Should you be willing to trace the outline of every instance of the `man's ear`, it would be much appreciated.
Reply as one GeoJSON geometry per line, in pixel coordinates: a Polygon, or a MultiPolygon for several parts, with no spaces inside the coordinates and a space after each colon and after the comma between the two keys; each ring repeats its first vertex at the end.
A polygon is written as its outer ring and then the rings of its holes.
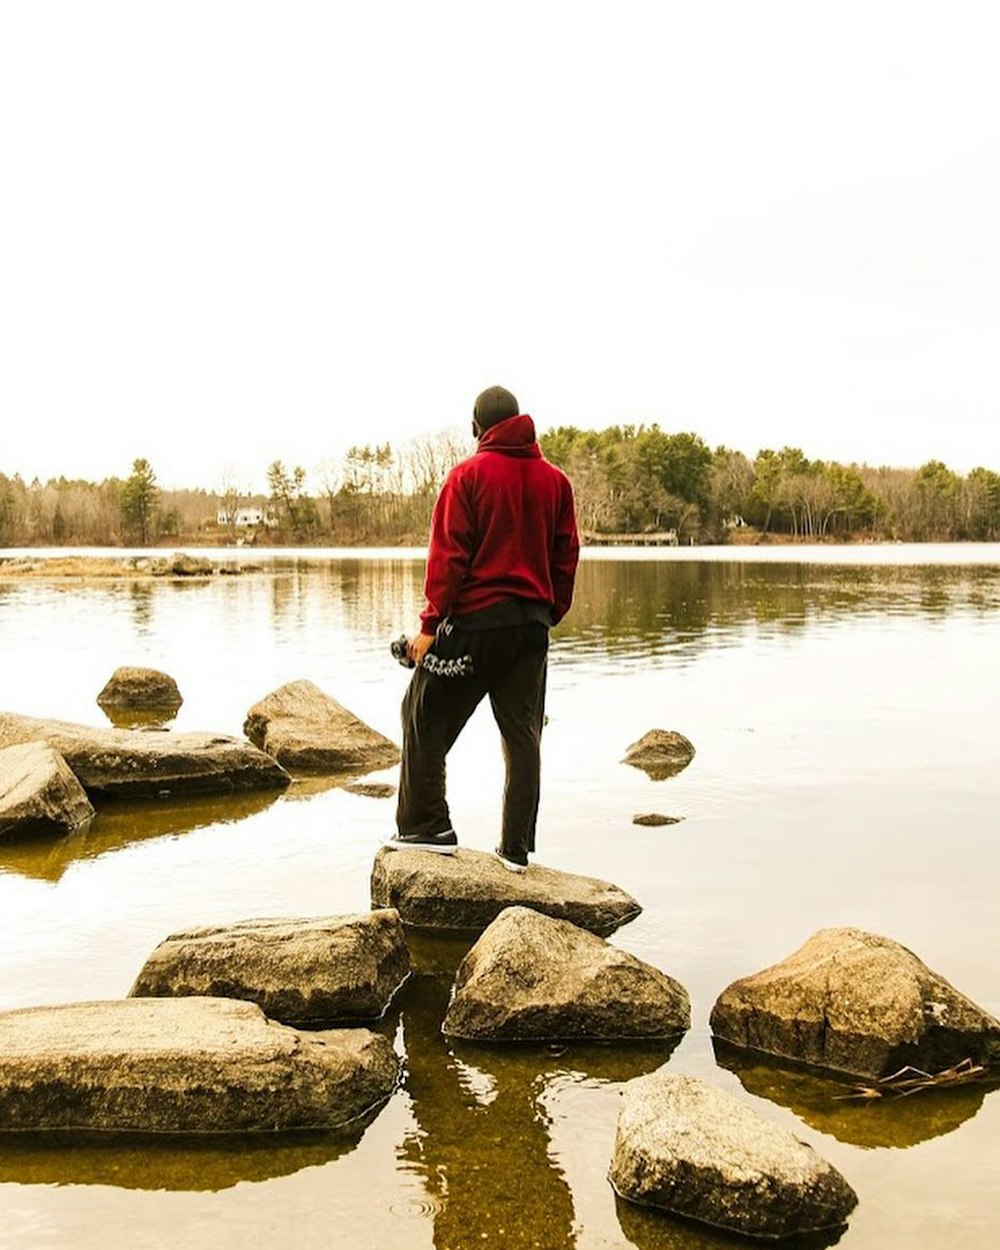
{"type": "Polygon", "coordinates": [[[472,425],[472,433],[474,438],[478,441],[481,437],[482,433],[477,421],[473,418],[472,425]]]}

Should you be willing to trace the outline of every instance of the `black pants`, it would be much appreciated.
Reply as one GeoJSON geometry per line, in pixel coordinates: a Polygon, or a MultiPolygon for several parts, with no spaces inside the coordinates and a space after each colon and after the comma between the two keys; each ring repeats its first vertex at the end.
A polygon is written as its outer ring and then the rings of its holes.
{"type": "Polygon", "coordinates": [[[467,630],[454,625],[448,635],[440,633],[431,652],[447,660],[471,656],[472,674],[446,677],[421,666],[415,670],[402,704],[403,750],[396,824],[401,835],[432,835],[452,828],[445,792],[445,757],[478,704],[487,694],[501,734],[506,770],[500,849],[519,854],[534,851],[540,785],[540,741],[543,722],[549,630],[542,624],[529,624],[499,629],[467,630]]]}

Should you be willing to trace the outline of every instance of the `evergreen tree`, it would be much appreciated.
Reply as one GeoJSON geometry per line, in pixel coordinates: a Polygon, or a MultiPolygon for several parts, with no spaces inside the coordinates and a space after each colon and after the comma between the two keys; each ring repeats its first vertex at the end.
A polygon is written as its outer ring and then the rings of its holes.
{"type": "Polygon", "coordinates": [[[124,527],[130,536],[138,538],[139,545],[146,546],[152,534],[159,496],[155,474],[148,460],[140,458],[133,461],[131,474],[121,485],[119,504],[124,527]]]}

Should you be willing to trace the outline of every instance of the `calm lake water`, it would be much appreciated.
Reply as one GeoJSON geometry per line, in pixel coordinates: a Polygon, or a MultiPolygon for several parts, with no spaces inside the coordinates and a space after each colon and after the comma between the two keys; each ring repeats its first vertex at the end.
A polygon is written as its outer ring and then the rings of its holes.
{"type": "MultiPolygon", "coordinates": [[[[640,899],[645,913],[612,940],[681,980],[691,992],[694,1026],[673,1052],[569,1046],[509,1050],[447,1045],[438,1030],[460,950],[451,943],[419,943],[420,967],[385,1028],[406,1060],[407,1083],[358,1141],[318,1137],[191,1144],[33,1143],[0,1139],[0,1248],[240,1248],[286,1241],[301,1250],[376,1247],[704,1250],[744,1244],[627,1207],[606,1184],[621,1081],[660,1066],[711,1080],[816,1146],[855,1186],[861,1201],[840,1244],[853,1250],[984,1250],[997,1244],[1000,1182],[1000,1094],[983,1086],[874,1105],[838,1102],[829,1083],[715,1056],[706,1020],[715,997],[730,981],[787,955],[820,926],[856,924],[902,941],[981,1005],[1000,1015],[998,664],[1000,547],[587,553],[572,614],[553,637],[538,861],[613,880],[640,899]],[[658,783],[619,762],[628,744],[652,727],[682,730],[698,747],[694,763],[679,777],[658,783]],[[632,815],[653,810],[684,819],[670,828],[636,828],[632,815]]],[[[388,657],[387,642],[417,622],[423,558],[396,552],[277,555],[264,572],[203,582],[0,583],[0,706],[8,710],[104,724],[94,696],[118,664],[150,664],[174,674],[186,699],[175,727],[239,732],[247,707],[281,682],[307,676],[384,733],[397,738],[398,708],[408,675],[388,657]]],[[[49,844],[0,848],[0,1009],[124,995],[152,947],[175,929],[257,916],[364,911],[372,856],[393,825],[394,804],[305,780],[282,796],[106,809],[87,833],[49,844]]],[[[450,798],[461,842],[487,851],[495,845],[503,775],[496,731],[484,706],[449,759],[450,798]]]]}

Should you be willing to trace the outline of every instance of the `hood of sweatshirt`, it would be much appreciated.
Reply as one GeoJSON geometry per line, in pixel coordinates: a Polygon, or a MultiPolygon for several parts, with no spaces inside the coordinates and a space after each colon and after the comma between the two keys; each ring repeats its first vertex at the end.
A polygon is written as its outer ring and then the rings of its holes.
{"type": "Polygon", "coordinates": [[[533,419],[528,414],[521,414],[502,421],[491,427],[479,438],[478,451],[489,451],[522,458],[541,458],[542,454],[537,442],[533,419]]]}

